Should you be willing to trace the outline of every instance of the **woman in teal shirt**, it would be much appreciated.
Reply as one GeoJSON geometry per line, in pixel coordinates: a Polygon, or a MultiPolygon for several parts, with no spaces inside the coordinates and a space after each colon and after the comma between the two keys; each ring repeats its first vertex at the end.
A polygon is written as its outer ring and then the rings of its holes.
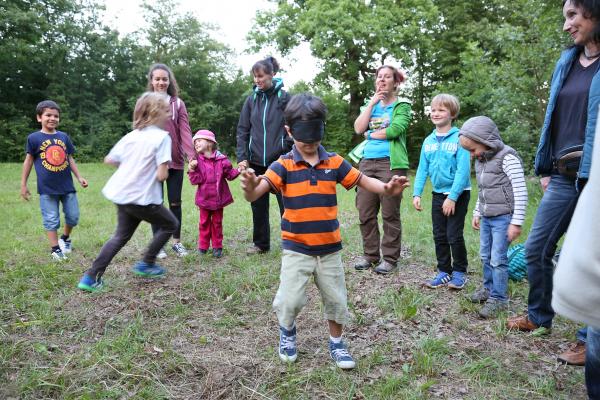
{"type": "MultiPolygon", "coordinates": [[[[393,175],[406,176],[409,165],[406,143],[406,136],[411,116],[411,107],[408,100],[398,98],[398,88],[407,77],[395,67],[384,65],[376,70],[375,94],[361,110],[361,113],[354,123],[355,133],[364,135],[367,140],[359,167],[360,171],[366,175],[387,183],[393,175]]],[[[383,275],[396,270],[401,248],[401,230],[400,209],[401,195],[384,197],[359,189],[356,198],[356,206],[359,212],[360,229],[363,241],[363,254],[354,265],[357,270],[365,270],[376,264],[374,271],[383,275]],[[378,225],[378,215],[381,208],[383,223],[383,236],[381,240],[378,225]]]]}

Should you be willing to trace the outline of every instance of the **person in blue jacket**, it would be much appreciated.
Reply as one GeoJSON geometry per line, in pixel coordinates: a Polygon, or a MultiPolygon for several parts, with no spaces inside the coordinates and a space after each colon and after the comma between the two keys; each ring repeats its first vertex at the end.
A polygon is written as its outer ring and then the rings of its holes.
{"type": "MultiPolygon", "coordinates": [[[[600,1],[578,0],[563,0],[564,31],[569,33],[574,45],[562,52],[552,75],[550,94],[535,160],[535,174],[541,176],[540,183],[544,192],[525,246],[528,273],[529,289],[527,314],[508,318],[507,329],[526,331],[550,331],[555,313],[551,306],[554,270],[552,260],[559,240],[567,230],[581,191],[589,176],[596,123],[600,99],[600,1]]],[[[585,329],[578,331],[578,344],[558,357],[560,361],[570,364],[583,365],[585,361],[585,329]]]]}
{"type": "Polygon", "coordinates": [[[431,181],[433,193],[431,214],[438,272],[435,277],[424,284],[429,288],[438,288],[446,286],[459,290],[465,286],[468,261],[463,232],[465,219],[470,198],[470,154],[459,145],[459,129],[451,125],[457,117],[460,109],[459,99],[449,94],[439,94],[432,99],[430,118],[436,128],[425,139],[422,146],[419,163],[415,179],[413,197],[413,205],[417,211],[422,211],[421,196],[428,177],[431,181]]]}

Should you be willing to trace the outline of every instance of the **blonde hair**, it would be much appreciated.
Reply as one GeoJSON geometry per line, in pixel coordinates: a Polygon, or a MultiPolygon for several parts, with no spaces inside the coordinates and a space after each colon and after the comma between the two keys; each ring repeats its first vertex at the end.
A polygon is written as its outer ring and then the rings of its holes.
{"type": "Polygon", "coordinates": [[[149,126],[158,124],[169,117],[169,98],[167,94],[156,92],[145,92],[137,99],[133,115],[133,129],[142,129],[149,126]]]}
{"type": "Polygon", "coordinates": [[[442,93],[435,96],[431,101],[432,107],[435,102],[447,108],[451,115],[452,120],[455,120],[458,116],[460,109],[460,105],[459,101],[457,97],[450,94],[442,93]]]}

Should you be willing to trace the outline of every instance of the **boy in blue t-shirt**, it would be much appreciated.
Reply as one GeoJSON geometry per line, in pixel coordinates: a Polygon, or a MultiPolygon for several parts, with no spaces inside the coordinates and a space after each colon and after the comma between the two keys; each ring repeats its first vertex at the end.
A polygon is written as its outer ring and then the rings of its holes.
{"type": "Polygon", "coordinates": [[[463,233],[465,219],[470,198],[470,154],[459,145],[459,130],[451,124],[457,118],[460,107],[458,99],[451,94],[439,94],[432,99],[430,117],[435,127],[432,133],[424,139],[414,185],[413,204],[417,211],[421,211],[421,196],[428,176],[432,184],[432,224],[438,272],[434,278],[424,283],[426,287],[433,288],[447,287],[459,290],[463,288],[466,282],[466,273],[468,264],[466,248],[463,233]]]}
{"type": "Polygon", "coordinates": [[[39,103],[36,108],[37,119],[41,126],[41,130],[30,134],[27,139],[26,150],[26,157],[23,165],[20,195],[26,200],[30,200],[30,193],[27,186],[27,181],[33,165],[35,166],[38,192],[40,196],[40,206],[44,228],[47,233],[51,248],[51,257],[55,260],[61,261],[66,259],[66,254],[71,253],[71,242],[70,237],[73,227],[77,225],[79,218],[79,208],[71,173],[73,173],[83,188],[87,187],[88,183],[80,174],[72,155],[75,150],[69,136],[65,133],[57,130],[60,117],[60,108],[54,101],[46,100],[39,103]],[[57,233],[60,223],[59,203],[62,203],[65,220],[64,234],[59,239],[57,233]]]}

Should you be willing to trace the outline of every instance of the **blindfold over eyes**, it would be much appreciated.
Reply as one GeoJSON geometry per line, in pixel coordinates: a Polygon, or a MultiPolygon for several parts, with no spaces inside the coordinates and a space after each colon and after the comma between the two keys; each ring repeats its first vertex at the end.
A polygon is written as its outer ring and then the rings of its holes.
{"type": "Polygon", "coordinates": [[[323,140],[324,132],[324,122],[319,119],[312,119],[314,120],[301,121],[297,121],[293,123],[290,127],[291,132],[294,139],[301,142],[307,143],[311,143],[323,140]]]}

